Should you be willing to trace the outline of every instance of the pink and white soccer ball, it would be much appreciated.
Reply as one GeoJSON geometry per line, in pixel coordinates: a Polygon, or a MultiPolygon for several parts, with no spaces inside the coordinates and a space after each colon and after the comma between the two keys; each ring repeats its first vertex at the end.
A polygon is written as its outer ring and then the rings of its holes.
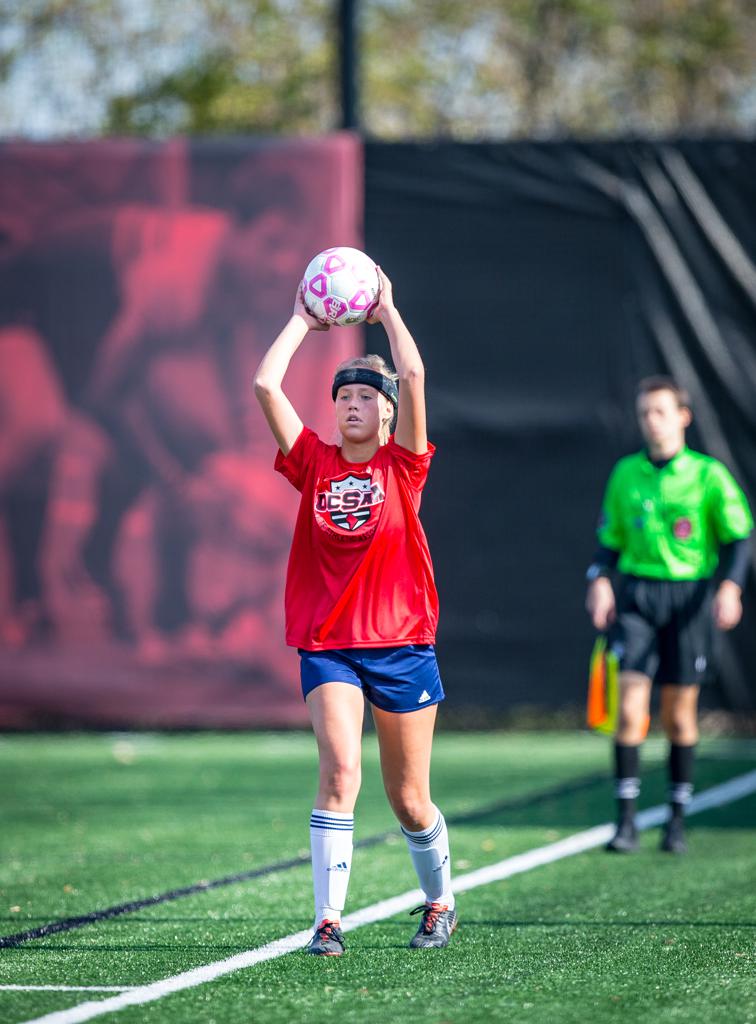
{"type": "Polygon", "coordinates": [[[306,268],[302,283],[303,300],[307,310],[321,322],[343,326],[361,323],[368,317],[377,303],[379,292],[379,280],[374,262],[363,252],[352,247],[337,246],[322,251],[312,259],[306,268]]]}

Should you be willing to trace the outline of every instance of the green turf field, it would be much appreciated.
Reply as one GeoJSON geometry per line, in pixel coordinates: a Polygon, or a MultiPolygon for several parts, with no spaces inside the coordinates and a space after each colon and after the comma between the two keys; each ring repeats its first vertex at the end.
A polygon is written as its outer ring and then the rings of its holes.
{"type": "MultiPolygon", "coordinates": [[[[756,1022],[754,955],[756,913],[756,795],[690,818],[690,855],[679,859],[657,852],[658,833],[647,832],[639,855],[622,858],[595,849],[459,895],[460,928],[445,951],[409,951],[405,947],[417,924],[405,913],[348,933],[346,957],[324,961],[296,952],[152,1002],[95,1019],[126,1024],[161,1022],[217,1024],[417,1021],[438,1022],[528,1021],[548,1024],[679,1021],[701,1024],[756,1022]]],[[[301,734],[206,735],[0,737],[2,863],[0,867],[0,934],[6,936],[136,899],[306,855],[316,762],[313,738],[301,734]]],[[[309,926],[312,911],[309,869],[301,865],[0,949],[0,985],[139,986],[249,950],[309,926]]],[[[434,751],[434,797],[448,816],[456,872],[462,874],[611,819],[607,740],[578,733],[441,734],[434,751]]],[[[347,912],[417,887],[405,846],[397,834],[380,787],[374,739],[366,737],[364,787],[356,813],[356,840],[390,831],[378,845],[356,852],[347,912]]],[[[0,990],[0,1022],[13,1024],[114,995],[110,992],[0,990]]],[[[755,742],[711,740],[702,742],[697,781],[699,791],[756,768],[755,742]]],[[[646,746],[642,806],[664,800],[663,744],[654,738],[646,746]]]]}

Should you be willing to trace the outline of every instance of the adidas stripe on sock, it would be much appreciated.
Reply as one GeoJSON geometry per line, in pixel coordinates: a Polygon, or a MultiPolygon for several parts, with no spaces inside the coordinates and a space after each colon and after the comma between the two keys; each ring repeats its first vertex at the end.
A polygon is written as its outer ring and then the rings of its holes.
{"type": "Polygon", "coordinates": [[[315,908],[315,928],[324,920],[340,921],[346,898],[352,860],[354,819],[352,814],[314,809],[310,821],[310,838],[315,908]]]}
{"type": "Polygon", "coordinates": [[[411,832],[402,826],[402,831],[405,837],[420,886],[429,902],[441,902],[450,908],[454,907],[454,897],[451,888],[451,864],[448,835],[445,820],[441,812],[436,809],[438,816],[432,827],[420,832],[411,832]]]}

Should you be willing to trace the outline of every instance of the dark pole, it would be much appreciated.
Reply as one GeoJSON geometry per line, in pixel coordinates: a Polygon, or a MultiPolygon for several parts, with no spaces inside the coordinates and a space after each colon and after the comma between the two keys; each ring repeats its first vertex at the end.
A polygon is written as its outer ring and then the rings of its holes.
{"type": "Polygon", "coordinates": [[[359,128],[357,71],[358,57],[358,49],[356,23],[357,0],[339,0],[338,15],[339,19],[341,127],[345,129],[357,130],[359,128]]]}

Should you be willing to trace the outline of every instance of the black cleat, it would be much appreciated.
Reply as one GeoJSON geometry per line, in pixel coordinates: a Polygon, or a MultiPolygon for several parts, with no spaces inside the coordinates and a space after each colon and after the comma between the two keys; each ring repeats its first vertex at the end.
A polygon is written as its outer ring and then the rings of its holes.
{"type": "Polygon", "coordinates": [[[629,853],[636,852],[639,847],[638,833],[634,821],[630,820],[620,822],[618,826],[615,835],[606,845],[606,850],[610,852],[623,853],[629,853]]]}
{"type": "Polygon", "coordinates": [[[687,844],[685,839],[683,821],[680,819],[671,818],[665,825],[660,846],[660,850],[670,853],[677,854],[684,854],[688,852],[687,844]]]}
{"type": "Polygon", "coordinates": [[[420,926],[416,934],[409,943],[409,948],[442,948],[448,945],[451,935],[457,927],[458,920],[456,910],[436,902],[426,903],[411,911],[411,916],[422,912],[423,916],[420,926]]]}
{"type": "Polygon", "coordinates": [[[305,948],[306,952],[310,954],[324,956],[338,956],[343,954],[345,949],[344,937],[337,923],[325,920],[316,928],[312,938],[305,948]]]}

